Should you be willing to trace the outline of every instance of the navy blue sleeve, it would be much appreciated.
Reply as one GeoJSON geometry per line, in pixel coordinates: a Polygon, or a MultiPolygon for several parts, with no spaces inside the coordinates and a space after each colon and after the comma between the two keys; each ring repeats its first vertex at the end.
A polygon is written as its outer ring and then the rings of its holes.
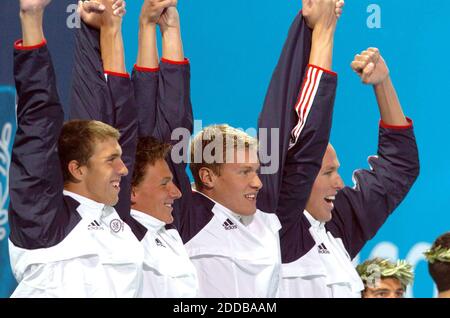
{"type": "Polygon", "coordinates": [[[261,179],[264,185],[258,196],[258,209],[267,212],[275,212],[278,205],[282,179],[282,175],[291,137],[291,132],[297,121],[294,105],[298,99],[302,83],[309,58],[311,46],[311,31],[306,25],[301,13],[299,13],[291,26],[280,57],[272,77],[258,121],[258,136],[260,143],[261,179]],[[268,174],[265,170],[273,163],[278,163],[276,171],[272,171],[268,174]],[[275,161],[267,163],[265,154],[275,157],[275,161]]]}
{"type": "MultiPolygon", "coordinates": [[[[316,79],[317,90],[315,95],[311,94],[311,104],[305,125],[303,126],[296,142],[291,144],[292,146],[288,153],[284,167],[280,194],[276,213],[282,225],[280,232],[280,240],[283,264],[297,260],[310,250],[315,244],[309,232],[310,225],[303,213],[310,195],[313,184],[320,170],[323,156],[329,141],[334,103],[337,85],[337,76],[315,69],[319,73],[316,79]]],[[[298,131],[300,126],[296,125],[294,136],[298,131]]],[[[303,89],[306,90],[307,83],[303,89]]]]}
{"type": "Polygon", "coordinates": [[[268,149],[278,154],[278,169],[272,174],[261,174],[263,185],[261,193],[258,197],[258,208],[264,211],[276,213],[281,223],[280,239],[283,264],[294,261],[302,256],[314,246],[314,242],[308,230],[309,226],[303,215],[313,184],[321,166],[322,159],[329,141],[334,103],[337,85],[337,78],[336,74],[313,65],[307,65],[311,47],[311,32],[300,13],[293,22],[269,88],[263,110],[259,119],[259,128],[278,129],[278,136],[269,132],[268,147],[264,148],[265,141],[263,132],[259,131],[260,145],[260,156],[262,163],[262,169],[266,167],[262,153],[269,153],[268,149]]]}
{"type": "Polygon", "coordinates": [[[99,32],[82,23],[76,38],[74,69],[71,89],[70,110],[70,119],[99,120],[119,130],[120,134],[119,143],[122,149],[122,159],[130,173],[121,179],[119,201],[115,208],[120,216],[131,228],[138,239],[142,238],[147,230],[130,216],[131,199],[131,183],[136,151],[138,129],[137,110],[132,82],[127,74],[118,74],[104,71],[101,57],[99,32]]]}
{"type": "Polygon", "coordinates": [[[190,65],[188,61],[180,62],[173,62],[162,59],[160,66],[160,75],[158,88],[157,101],[158,108],[156,125],[154,135],[157,139],[174,144],[179,140],[172,140],[171,136],[173,131],[179,128],[184,128],[187,132],[192,133],[193,127],[193,114],[190,95],[190,65]]]}
{"type": "Polygon", "coordinates": [[[14,70],[15,82],[18,96],[17,111],[17,131],[13,147],[10,171],[10,197],[9,220],[11,232],[10,239],[17,246],[28,249],[33,249],[49,247],[58,244],[76,224],[78,215],[69,214],[63,199],[63,180],[57,147],[60,133],[62,128],[64,117],[57,92],[55,75],[50,55],[45,44],[32,48],[23,48],[19,42],[15,47],[14,58],[14,70]]]}
{"type": "Polygon", "coordinates": [[[156,125],[157,111],[157,99],[159,76],[160,69],[151,69],[135,66],[132,73],[132,78],[138,114],[138,137],[152,136],[156,125]]]}
{"type": "Polygon", "coordinates": [[[378,151],[376,156],[369,157],[370,170],[359,170],[354,173],[353,178],[355,184],[354,188],[346,187],[339,192],[334,203],[335,207],[332,212],[333,217],[331,221],[326,224],[326,228],[336,237],[342,240],[352,259],[356,256],[368,240],[374,236],[389,216],[406,196],[419,174],[420,167],[417,146],[412,126],[404,129],[386,128],[380,127],[378,151]]]}
{"type": "Polygon", "coordinates": [[[139,116],[139,136],[152,136],[161,141],[172,144],[174,144],[179,140],[171,140],[171,136],[173,131],[178,128],[185,128],[187,132],[192,133],[193,127],[193,114],[190,95],[190,65],[188,61],[180,62],[173,62],[162,59],[159,69],[149,69],[138,67],[134,68],[132,76],[139,116]]]}
{"type": "Polygon", "coordinates": [[[106,82],[101,56],[100,45],[100,35],[99,31],[86,25],[82,21],[80,27],[76,33],[76,39],[74,51],[74,58],[70,96],[70,106],[69,119],[97,120],[113,126],[114,119],[112,98],[106,82]]]}
{"type": "Polygon", "coordinates": [[[172,151],[173,157],[167,158],[167,162],[174,176],[174,182],[182,193],[182,197],[175,201],[173,208],[174,226],[179,229],[191,206],[192,194],[190,182],[186,172],[186,166],[188,155],[189,138],[193,128],[193,115],[190,94],[190,66],[188,61],[178,63],[162,60],[159,70],[142,69],[136,66],[133,72],[133,80],[139,115],[139,136],[151,136],[163,142],[175,145],[172,151]],[[172,141],[172,132],[178,128],[183,128],[183,132],[176,135],[172,141]],[[171,160],[176,157],[183,160],[171,160]]]}

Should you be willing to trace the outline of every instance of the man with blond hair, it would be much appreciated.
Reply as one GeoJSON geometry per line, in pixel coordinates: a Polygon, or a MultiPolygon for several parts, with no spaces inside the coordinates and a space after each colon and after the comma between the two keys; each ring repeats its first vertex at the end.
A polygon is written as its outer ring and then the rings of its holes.
{"type": "MultiPolygon", "coordinates": [[[[332,45],[323,45],[324,41],[333,38],[335,25],[342,10],[342,3],[334,1],[320,1],[317,13],[309,22],[313,32],[297,33],[298,27],[305,23],[302,13],[298,15],[292,26],[269,88],[260,121],[260,128],[279,129],[278,137],[269,135],[269,149],[273,149],[270,143],[275,143],[275,153],[271,155],[280,157],[280,168],[273,174],[260,173],[261,166],[258,157],[259,147],[256,139],[241,131],[226,125],[215,125],[207,127],[192,139],[190,168],[195,182],[195,190],[191,193],[190,189],[182,189],[183,196],[180,200],[186,202],[187,209],[181,211],[178,226],[188,252],[198,272],[201,297],[278,297],[281,274],[281,256],[279,232],[282,226],[274,213],[278,209],[292,208],[287,200],[280,205],[277,198],[289,188],[281,182],[289,183],[285,171],[289,172],[289,178],[301,179],[303,183],[294,191],[303,195],[305,204],[314,179],[320,167],[320,161],[328,142],[336,85],[336,75],[330,72],[332,45]],[[303,165],[295,171],[288,171],[291,157],[303,157],[303,165]],[[290,108],[286,114],[282,110],[285,106],[290,108]],[[294,119],[296,111],[300,117],[294,119]]],[[[180,170],[177,175],[185,173],[180,170]]]]}

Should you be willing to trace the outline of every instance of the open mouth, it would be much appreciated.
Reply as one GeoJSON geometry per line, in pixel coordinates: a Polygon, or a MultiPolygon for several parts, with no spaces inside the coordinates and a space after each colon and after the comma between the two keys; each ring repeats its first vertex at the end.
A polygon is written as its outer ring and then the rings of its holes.
{"type": "Polygon", "coordinates": [[[117,190],[118,192],[120,189],[120,180],[118,181],[113,181],[112,184],[113,188],[117,190]]]}
{"type": "Polygon", "coordinates": [[[164,206],[171,209],[173,208],[173,203],[164,203],[164,206]]]}
{"type": "Polygon", "coordinates": [[[253,202],[256,201],[257,195],[257,193],[252,193],[254,194],[247,194],[246,193],[245,198],[248,200],[253,202]]]}
{"type": "Polygon", "coordinates": [[[328,196],[324,198],[325,202],[330,206],[333,208],[334,206],[334,202],[336,197],[334,196],[328,196]]]}

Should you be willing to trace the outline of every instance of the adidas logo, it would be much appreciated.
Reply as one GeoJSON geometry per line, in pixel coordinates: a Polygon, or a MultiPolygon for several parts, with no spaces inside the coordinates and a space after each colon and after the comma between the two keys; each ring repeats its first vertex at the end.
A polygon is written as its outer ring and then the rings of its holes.
{"type": "Polygon", "coordinates": [[[156,237],[155,242],[158,247],[164,247],[165,249],[165,245],[157,238],[156,237]]]}
{"type": "Polygon", "coordinates": [[[103,226],[100,224],[95,220],[88,225],[88,230],[104,230],[103,226]]]}
{"type": "Polygon", "coordinates": [[[230,219],[225,219],[227,220],[223,223],[223,227],[226,229],[224,230],[230,230],[237,229],[237,225],[234,224],[230,219]]]}
{"type": "Polygon", "coordinates": [[[318,250],[319,254],[330,254],[329,250],[328,250],[324,244],[323,242],[322,245],[321,243],[318,247],[318,250]]]}

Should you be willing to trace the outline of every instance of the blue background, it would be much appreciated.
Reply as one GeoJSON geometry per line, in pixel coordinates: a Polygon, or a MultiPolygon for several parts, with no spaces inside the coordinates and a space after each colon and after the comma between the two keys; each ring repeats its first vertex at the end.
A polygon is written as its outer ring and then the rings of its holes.
{"type": "MultiPolygon", "coordinates": [[[[354,55],[370,46],[378,47],[389,65],[392,77],[406,114],[413,119],[420,152],[421,174],[408,196],[372,241],[367,244],[357,260],[376,255],[406,258],[416,266],[416,282],[407,295],[414,297],[432,297],[435,293],[434,286],[428,275],[426,263],[420,255],[439,234],[450,230],[450,197],[448,190],[450,184],[449,109],[448,94],[450,87],[450,65],[448,61],[450,26],[448,21],[450,0],[431,0],[426,2],[418,0],[401,1],[385,0],[347,0],[344,14],[340,21],[336,36],[333,68],[340,75],[331,140],[337,150],[341,165],[340,173],[347,185],[352,185],[351,175],[356,168],[367,168],[367,157],[376,152],[379,116],[372,88],[362,85],[349,66],[354,55]],[[381,9],[381,28],[369,29],[367,7],[376,3],[381,9]]],[[[271,76],[291,22],[301,7],[301,0],[231,0],[225,1],[179,0],[185,54],[191,60],[192,74],[192,99],[195,117],[206,125],[213,123],[225,123],[245,129],[256,126],[256,121],[271,76]]],[[[66,10],[71,1],[56,0],[52,3],[46,18],[46,32],[56,65],[62,99],[67,100],[67,90],[70,79],[71,53],[74,30],[68,28],[66,23],[71,13],[66,10]]],[[[0,85],[12,85],[11,66],[11,41],[20,36],[16,0],[6,0],[6,11],[0,13],[1,29],[0,48],[0,85]]],[[[142,1],[129,0],[127,4],[128,12],[124,22],[124,32],[128,70],[134,64],[137,51],[137,19],[142,1]]],[[[4,239],[0,244],[0,296],[9,296],[11,280],[6,255],[6,243],[4,239]]],[[[4,109],[14,106],[2,97],[0,101],[0,129],[5,121],[15,122],[4,109]]]]}

